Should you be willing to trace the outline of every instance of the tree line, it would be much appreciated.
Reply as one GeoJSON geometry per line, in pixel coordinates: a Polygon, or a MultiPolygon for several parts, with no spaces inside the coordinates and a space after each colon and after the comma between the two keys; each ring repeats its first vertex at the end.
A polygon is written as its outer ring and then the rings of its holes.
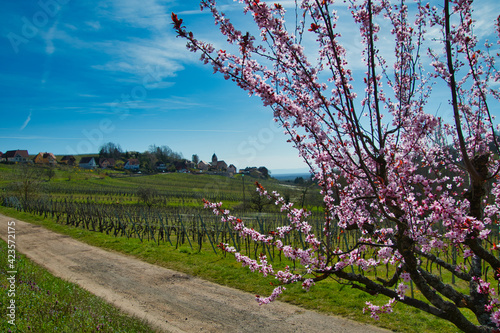
{"type": "Polygon", "coordinates": [[[99,152],[99,158],[113,158],[115,161],[133,159],[138,159],[141,166],[141,170],[153,172],[157,170],[158,163],[163,163],[165,168],[164,170],[168,172],[172,172],[176,171],[179,164],[187,164],[191,162],[183,157],[182,153],[176,152],[166,145],[158,146],[150,144],[149,149],[143,152],[131,151],[123,151],[119,144],[108,142],[100,147],[99,152]]]}

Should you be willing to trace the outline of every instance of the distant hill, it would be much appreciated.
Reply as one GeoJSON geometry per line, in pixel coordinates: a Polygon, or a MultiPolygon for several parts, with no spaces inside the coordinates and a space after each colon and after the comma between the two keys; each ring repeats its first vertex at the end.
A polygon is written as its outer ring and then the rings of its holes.
{"type": "Polygon", "coordinates": [[[310,173],[305,173],[301,172],[303,173],[294,173],[284,174],[272,175],[272,177],[280,181],[285,181],[294,180],[298,177],[301,177],[305,179],[309,179],[310,175],[310,173]]]}

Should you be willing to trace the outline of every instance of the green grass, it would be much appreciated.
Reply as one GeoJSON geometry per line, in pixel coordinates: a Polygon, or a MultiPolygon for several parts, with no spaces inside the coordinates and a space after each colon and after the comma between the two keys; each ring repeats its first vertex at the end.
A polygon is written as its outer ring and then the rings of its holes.
{"type": "MultiPolygon", "coordinates": [[[[194,251],[187,243],[177,249],[166,243],[158,245],[152,242],[141,243],[138,239],[116,238],[110,235],[57,224],[53,221],[34,216],[4,207],[0,207],[0,212],[19,219],[40,225],[57,232],[62,233],[89,244],[135,256],[144,261],[166,267],[224,285],[261,295],[268,295],[272,290],[273,278],[262,278],[258,273],[252,273],[246,268],[242,268],[231,256],[215,255],[208,244],[199,253],[193,243],[194,251]]],[[[332,280],[326,280],[319,283],[308,292],[303,291],[299,286],[289,286],[281,300],[289,302],[306,308],[337,315],[386,328],[398,332],[454,332],[458,331],[453,325],[421,311],[401,304],[397,304],[392,315],[382,315],[380,321],[376,321],[370,318],[369,314],[363,314],[362,310],[366,301],[381,305],[387,302],[386,297],[374,297],[355,289],[341,285],[332,280]]]]}
{"type": "Polygon", "coordinates": [[[2,319],[0,326],[0,332],[151,332],[155,332],[145,321],[128,316],[98,297],[72,283],[67,282],[54,276],[22,255],[16,252],[15,267],[16,271],[14,284],[15,289],[11,289],[10,282],[6,279],[13,275],[8,273],[7,264],[7,244],[0,239],[0,250],[2,254],[0,269],[0,304],[2,304],[2,319]],[[6,307],[15,299],[15,319],[10,323],[8,322],[14,318],[6,316],[6,307]],[[8,293],[15,290],[15,296],[8,293]]]}
{"type": "MultiPolygon", "coordinates": [[[[149,175],[127,175],[122,172],[111,170],[84,170],[77,167],[59,166],[54,168],[55,176],[49,181],[42,167],[38,192],[42,194],[48,194],[55,199],[67,199],[70,195],[74,201],[85,200],[89,197],[106,198],[103,202],[116,201],[135,204],[141,201],[136,195],[138,188],[150,188],[156,190],[159,195],[166,199],[168,207],[188,207],[201,208],[203,204],[201,199],[206,196],[208,200],[219,201],[224,201],[228,208],[233,208],[243,201],[243,184],[241,175],[237,175],[233,178],[223,176],[203,174],[199,175],[176,173],[149,175]]],[[[19,166],[0,163],[0,188],[12,189],[18,175],[19,166]]],[[[282,186],[279,182],[273,179],[258,180],[270,190],[293,192],[289,187],[282,186]]],[[[257,179],[245,176],[244,184],[247,203],[255,189],[254,183],[257,179]]],[[[295,194],[291,197],[299,196],[297,189],[295,194]]]]}

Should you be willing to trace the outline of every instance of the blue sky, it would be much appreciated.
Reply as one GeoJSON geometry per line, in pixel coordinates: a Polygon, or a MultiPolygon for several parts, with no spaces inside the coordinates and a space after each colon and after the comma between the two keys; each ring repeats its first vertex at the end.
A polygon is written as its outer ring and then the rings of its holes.
{"type": "MultiPolygon", "coordinates": [[[[306,167],[281,130],[272,123],[272,110],[262,107],[258,98],[251,98],[232,83],[225,80],[199,61],[198,56],[187,51],[184,40],[176,38],[171,26],[170,13],[175,12],[184,19],[186,25],[202,39],[220,43],[210,15],[199,11],[198,0],[106,0],[86,1],[64,0],[16,1],[2,0],[0,55],[0,151],[27,148],[30,154],[47,151],[59,154],[77,154],[94,153],[106,142],[118,143],[124,150],[146,151],[150,145],[167,145],[189,159],[193,153],[208,161],[213,153],[240,168],[248,166],[266,166],[277,173],[284,169],[302,169],[306,167]]],[[[487,5],[481,9],[486,13],[499,6],[494,4],[495,0],[482,1],[487,5]]],[[[233,0],[218,1],[233,14],[233,0]]]]}
{"type": "Polygon", "coordinates": [[[30,154],[46,151],[62,154],[81,154],[97,152],[100,146],[107,142],[117,143],[125,150],[146,151],[150,145],[167,145],[190,160],[192,154],[198,154],[201,159],[209,160],[213,153],[240,168],[265,165],[272,170],[306,167],[279,128],[272,123],[272,113],[261,106],[258,99],[252,98],[218,75],[213,75],[210,67],[204,65],[185,48],[185,41],[176,38],[170,20],[170,12],[178,12],[203,38],[205,25],[214,26],[208,14],[200,14],[198,1],[155,1],[151,0],[131,1],[127,0],[105,1],[42,0],[43,7],[36,1],[3,1],[0,53],[0,110],[2,117],[0,124],[0,151],[27,148],[30,154]]]}

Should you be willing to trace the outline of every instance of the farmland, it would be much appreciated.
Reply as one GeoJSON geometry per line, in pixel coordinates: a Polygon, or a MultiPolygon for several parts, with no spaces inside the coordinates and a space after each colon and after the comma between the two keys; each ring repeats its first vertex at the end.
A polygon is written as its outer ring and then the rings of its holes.
{"type": "MultiPolygon", "coordinates": [[[[233,178],[214,175],[198,175],[177,173],[152,175],[148,176],[126,174],[110,171],[95,171],[65,168],[56,170],[55,175],[49,180],[44,175],[45,169],[12,165],[0,165],[3,205],[34,214],[52,217],[59,223],[128,238],[137,238],[141,241],[167,242],[176,248],[187,243],[190,248],[208,246],[215,252],[217,243],[230,243],[239,248],[244,246],[247,252],[257,252],[257,248],[250,249],[250,243],[244,243],[226,224],[221,224],[218,218],[203,208],[202,198],[216,202],[224,202],[227,207],[244,218],[248,225],[262,232],[268,232],[285,223],[283,215],[278,214],[276,207],[263,199],[255,193],[255,179],[238,175],[233,178]]],[[[284,184],[272,179],[262,181],[263,185],[286,194],[292,200],[302,201],[311,210],[317,212],[313,220],[319,235],[322,227],[321,219],[322,213],[318,191],[284,184]]]]}
{"type": "MultiPolygon", "coordinates": [[[[127,175],[111,171],[88,171],[66,168],[57,169],[51,178],[41,169],[34,173],[15,165],[0,165],[0,193],[3,212],[82,239],[92,244],[134,255],[144,260],[251,292],[264,294],[270,292],[269,280],[258,282],[257,276],[237,266],[231,258],[225,258],[216,247],[220,243],[228,243],[244,253],[255,257],[264,252],[276,267],[287,265],[294,267],[295,263],[285,261],[280,252],[274,252],[263,244],[251,243],[241,238],[210,211],[203,209],[202,198],[214,201],[224,201],[224,206],[243,219],[248,226],[265,233],[285,223],[284,217],[271,205],[260,202],[254,194],[253,178],[239,176],[232,178],[213,175],[165,174],[143,176],[127,175]]],[[[342,286],[332,281],[324,281],[307,293],[298,288],[291,288],[283,299],[317,310],[340,314],[362,321],[374,323],[368,316],[361,313],[366,300],[381,303],[385,301],[342,286]]],[[[419,311],[406,308],[403,304],[395,310],[401,315],[383,317],[379,325],[395,330],[408,331],[415,330],[453,332],[453,327],[419,311]]],[[[269,179],[260,182],[269,190],[276,190],[295,202],[300,202],[313,213],[309,220],[316,234],[321,235],[323,211],[315,187],[299,187],[269,179]]],[[[328,241],[343,249],[356,239],[355,231],[343,233],[334,229],[328,241]]],[[[303,244],[300,235],[291,233],[286,241],[298,245],[303,244]]],[[[392,272],[386,270],[371,272],[376,276],[387,277],[392,272]]],[[[449,276],[443,275],[441,279],[450,280],[449,276]]],[[[457,255],[450,252],[445,255],[457,255]]]]}

